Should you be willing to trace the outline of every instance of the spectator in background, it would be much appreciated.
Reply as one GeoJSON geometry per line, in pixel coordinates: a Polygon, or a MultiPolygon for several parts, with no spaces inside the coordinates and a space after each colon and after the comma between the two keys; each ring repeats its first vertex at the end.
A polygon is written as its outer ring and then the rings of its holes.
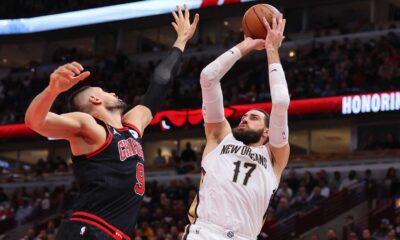
{"type": "Polygon", "coordinates": [[[363,180],[365,182],[367,189],[368,194],[371,196],[373,196],[375,194],[376,180],[372,177],[372,173],[370,169],[367,169],[365,172],[363,180]]]}
{"type": "MultiPolygon", "coordinates": [[[[386,218],[382,218],[379,227],[373,234],[373,237],[379,240],[383,239],[387,240],[384,238],[386,237],[390,230],[390,220],[386,218]]],[[[392,239],[387,239],[390,240],[392,239]]]]}
{"type": "Polygon", "coordinates": [[[399,239],[400,239],[400,214],[398,213],[395,219],[394,230],[395,228],[396,238],[399,239]]]}
{"type": "Polygon", "coordinates": [[[288,187],[292,189],[294,195],[295,194],[296,194],[299,188],[299,180],[298,180],[296,171],[293,169],[291,170],[290,170],[288,178],[286,181],[288,185],[288,187]]]}
{"type": "Polygon", "coordinates": [[[348,174],[348,178],[344,180],[343,181],[340,186],[339,189],[340,190],[346,189],[347,188],[354,184],[358,183],[357,174],[354,170],[351,170],[348,174]]]}
{"type": "Polygon", "coordinates": [[[380,144],[379,143],[376,139],[375,135],[369,135],[367,139],[367,141],[364,147],[363,146],[363,150],[376,150],[381,148],[380,144]]]}
{"type": "Polygon", "coordinates": [[[22,225],[31,215],[33,210],[33,208],[29,201],[30,200],[24,200],[22,204],[19,206],[17,211],[16,212],[15,219],[18,225],[22,225]]]}
{"type": "Polygon", "coordinates": [[[153,164],[157,166],[162,166],[166,164],[167,162],[165,157],[163,156],[162,155],[162,151],[159,147],[157,150],[157,155],[153,160],[153,164]]]}
{"type": "Polygon", "coordinates": [[[305,187],[300,187],[298,192],[297,193],[297,194],[293,199],[291,203],[291,207],[297,210],[304,210],[310,207],[309,200],[308,202],[309,197],[305,187]]]}
{"type": "Polygon", "coordinates": [[[387,133],[386,136],[385,142],[383,144],[383,149],[396,149],[400,148],[400,145],[396,137],[391,133],[387,133]]]}
{"type": "Polygon", "coordinates": [[[194,150],[192,149],[191,144],[192,143],[188,142],[186,144],[186,149],[182,151],[181,156],[181,158],[183,162],[195,162],[196,160],[196,154],[194,150]]]}
{"type": "Polygon", "coordinates": [[[397,176],[396,169],[392,167],[388,169],[386,176],[384,180],[384,184],[385,192],[389,193],[389,196],[394,196],[400,192],[400,184],[399,180],[397,176]]]}
{"type": "Polygon", "coordinates": [[[347,240],[359,240],[359,238],[356,232],[351,231],[351,233],[350,231],[347,237],[347,240]]]}
{"type": "Polygon", "coordinates": [[[28,232],[27,233],[21,240],[35,240],[36,233],[34,228],[29,228],[28,232]]]}
{"type": "Polygon", "coordinates": [[[352,215],[348,215],[346,218],[346,223],[343,228],[343,233],[344,239],[349,239],[353,240],[354,238],[354,234],[351,233],[355,233],[355,239],[361,238],[361,228],[356,224],[353,216],[352,215]]]}
{"type": "Polygon", "coordinates": [[[50,210],[50,195],[47,191],[44,195],[44,199],[42,199],[41,204],[41,209],[43,212],[43,214],[45,214],[49,212],[50,210]]]}
{"type": "Polygon", "coordinates": [[[293,209],[290,208],[288,199],[285,197],[281,197],[279,201],[279,203],[277,207],[276,214],[277,219],[281,220],[286,218],[290,216],[294,213],[293,209]]]}
{"type": "Polygon", "coordinates": [[[330,189],[327,185],[327,180],[324,178],[320,178],[318,185],[321,190],[321,196],[326,197],[324,198],[328,198],[330,195],[330,189]]]}
{"type": "Polygon", "coordinates": [[[396,238],[396,234],[394,229],[390,229],[385,238],[385,240],[398,240],[398,238],[396,238]]]}
{"type": "Polygon", "coordinates": [[[318,233],[315,233],[311,234],[311,235],[309,239],[310,240],[319,240],[320,239],[318,233]]]}
{"type": "Polygon", "coordinates": [[[326,233],[327,239],[328,240],[338,240],[336,230],[332,228],[331,228],[327,230],[327,235],[326,233]]]}
{"type": "Polygon", "coordinates": [[[312,205],[316,206],[317,205],[323,200],[325,199],[325,197],[321,195],[321,188],[319,186],[315,186],[317,187],[314,187],[313,191],[309,199],[309,203],[312,205]]]}
{"type": "Polygon", "coordinates": [[[341,176],[340,172],[336,171],[335,170],[333,178],[330,184],[331,191],[333,192],[337,192],[342,183],[341,176]]]}
{"type": "Polygon", "coordinates": [[[311,192],[317,184],[311,172],[310,171],[306,171],[303,175],[303,179],[305,183],[306,188],[308,193],[312,193],[311,192]]]}
{"type": "Polygon", "coordinates": [[[4,193],[4,190],[1,186],[0,188],[0,203],[7,201],[8,199],[7,195],[4,193]]]}
{"type": "Polygon", "coordinates": [[[280,185],[281,185],[278,189],[277,193],[276,191],[276,196],[279,197],[285,196],[289,199],[291,199],[293,196],[293,192],[291,188],[289,187],[288,186],[287,181],[282,181],[280,185]]]}
{"type": "Polygon", "coordinates": [[[376,240],[375,238],[371,236],[370,230],[367,228],[362,231],[362,236],[361,240],[376,240]]]}

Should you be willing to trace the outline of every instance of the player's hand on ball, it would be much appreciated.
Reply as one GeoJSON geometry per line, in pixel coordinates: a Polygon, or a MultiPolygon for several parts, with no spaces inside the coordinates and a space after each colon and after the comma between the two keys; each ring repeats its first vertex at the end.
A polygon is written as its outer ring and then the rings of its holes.
{"type": "Polygon", "coordinates": [[[184,7],[184,11],[185,13],[183,14],[181,9],[178,5],[177,8],[177,14],[176,12],[172,12],[172,14],[175,20],[172,24],[178,35],[177,40],[181,41],[186,42],[191,39],[196,29],[199,19],[199,14],[195,14],[195,16],[193,22],[194,23],[190,23],[190,14],[187,6],[185,3],[184,7]]]}
{"type": "Polygon", "coordinates": [[[265,17],[263,18],[263,22],[266,28],[268,33],[265,40],[265,48],[274,47],[276,50],[280,47],[285,36],[283,35],[286,22],[286,19],[283,19],[282,13],[278,15],[274,15],[272,21],[272,26],[269,24],[265,17]]]}
{"type": "Polygon", "coordinates": [[[244,42],[247,46],[249,49],[254,50],[261,50],[265,48],[265,40],[263,39],[254,39],[250,37],[245,36],[244,42]]]}
{"type": "Polygon", "coordinates": [[[51,91],[57,94],[61,93],[66,91],[75,85],[79,82],[89,77],[90,73],[89,71],[84,71],[83,73],[83,68],[80,64],[76,62],[72,62],[59,67],[50,75],[50,79],[49,88],[51,91]]]}

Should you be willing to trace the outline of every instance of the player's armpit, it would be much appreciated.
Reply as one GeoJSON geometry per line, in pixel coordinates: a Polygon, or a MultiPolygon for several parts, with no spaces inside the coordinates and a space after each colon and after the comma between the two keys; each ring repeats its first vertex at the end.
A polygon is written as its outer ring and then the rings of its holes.
{"type": "Polygon", "coordinates": [[[229,123],[225,118],[222,122],[218,123],[205,123],[205,133],[207,141],[207,142],[212,141],[213,141],[219,144],[228,134],[232,132],[232,131],[231,127],[229,123]]]}
{"type": "Polygon", "coordinates": [[[283,146],[278,148],[276,147],[274,147],[270,144],[268,144],[269,149],[270,149],[274,159],[273,166],[275,174],[279,181],[280,178],[284,169],[285,169],[288,163],[290,152],[290,146],[288,142],[287,144],[283,146]]]}
{"type": "Polygon", "coordinates": [[[139,104],[129,111],[123,116],[122,122],[124,123],[128,123],[137,127],[141,134],[143,135],[144,130],[150,123],[153,118],[151,111],[148,107],[139,104]]]}

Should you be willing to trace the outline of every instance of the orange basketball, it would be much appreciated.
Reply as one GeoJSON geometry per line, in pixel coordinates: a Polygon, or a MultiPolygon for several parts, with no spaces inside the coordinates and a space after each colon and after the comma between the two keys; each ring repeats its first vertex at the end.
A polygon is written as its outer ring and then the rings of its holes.
{"type": "Polygon", "coordinates": [[[248,9],[244,15],[242,21],[242,28],[246,36],[248,37],[260,39],[265,39],[267,34],[267,30],[263,23],[263,18],[264,16],[272,28],[272,19],[274,14],[280,12],[276,8],[271,5],[265,4],[257,4],[248,9]]]}

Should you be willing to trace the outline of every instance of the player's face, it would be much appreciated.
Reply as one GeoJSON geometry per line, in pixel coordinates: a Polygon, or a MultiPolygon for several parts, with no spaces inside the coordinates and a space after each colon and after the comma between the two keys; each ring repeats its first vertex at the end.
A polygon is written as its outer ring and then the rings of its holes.
{"type": "Polygon", "coordinates": [[[245,144],[250,144],[259,142],[262,136],[266,133],[267,129],[265,125],[265,118],[264,114],[259,111],[255,110],[252,110],[243,115],[243,116],[239,124],[236,128],[233,129],[233,134],[236,139],[243,142],[245,144]]]}
{"type": "Polygon", "coordinates": [[[121,110],[121,111],[125,110],[127,104],[114,93],[110,93],[105,91],[101,88],[96,88],[96,93],[103,102],[106,109],[111,110],[109,111],[117,110],[121,110]]]}

